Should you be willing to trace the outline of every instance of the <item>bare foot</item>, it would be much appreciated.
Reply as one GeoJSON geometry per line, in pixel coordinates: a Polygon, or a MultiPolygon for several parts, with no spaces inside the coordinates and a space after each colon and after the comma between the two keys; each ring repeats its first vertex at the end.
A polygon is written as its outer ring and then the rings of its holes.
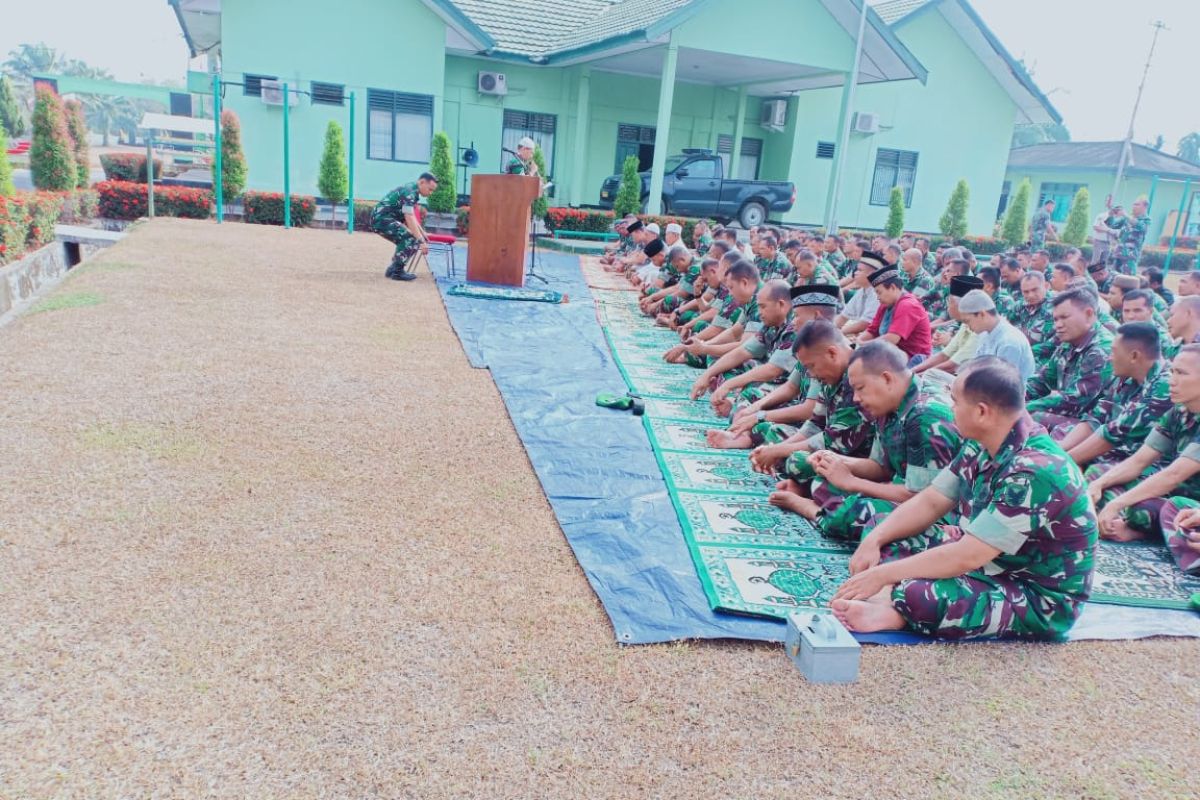
{"type": "Polygon", "coordinates": [[[814,501],[789,491],[776,491],[769,496],[769,504],[797,514],[811,521],[815,520],[819,514],[820,508],[814,501]]]}
{"type": "Polygon", "coordinates": [[[880,600],[880,595],[876,596],[867,601],[835,599],[831,605],[833,614],[848,630],[863,633],[897,630],[903,630],[906,626],[904,619],[895,609],[888,600],[880,600]]]}
{"type": "Polygon", "coordinates": [[[803,492],[799,483],[793,479],[785,479],[780,481],[776,485],[776,489],[782,492],[789,492],[800,495],[803,492]]]}
{"type": "Polygon", "coordinates": [[[1101,526],[1100,533],[1101,538],[1111,541],[1124,542],[1134,541],[1146,538],[1145,534],[1129,526],[1124,519],[1117,519],[1109,527],[1101,526]]]}
{"type": "Polygon", "coordinates": [[[728,431],[713,429],[706,432],[706,440],[709,447],[720,449],[734,449],[747,450],[753,448],[753,441],[749,433],[736,435],[728,431]]]}
{"type": "Polygon", "coordinates": [[[725,399],[714,406],[714,410],[719,416],[727,417],[732,413],[733,403],[730,399],[725,399]]]}

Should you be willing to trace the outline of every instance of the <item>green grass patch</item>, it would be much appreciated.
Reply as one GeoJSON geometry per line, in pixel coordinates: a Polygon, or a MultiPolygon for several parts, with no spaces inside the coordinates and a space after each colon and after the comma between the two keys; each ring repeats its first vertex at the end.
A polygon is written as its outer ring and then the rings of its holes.
{"type": "Polygon", "coordinates": [[[34,314],[97,305],[103,302],[103,298],[98,294],[90,292],[74,292],[61,294],[45,299],[33,307],[30,313],[34,314]]]}

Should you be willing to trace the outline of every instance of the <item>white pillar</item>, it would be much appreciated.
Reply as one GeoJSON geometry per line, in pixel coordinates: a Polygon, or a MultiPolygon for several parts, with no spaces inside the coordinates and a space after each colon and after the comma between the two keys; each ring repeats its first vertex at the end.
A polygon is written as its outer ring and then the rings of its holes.
{"type": "Polygon", "coordinates": [[[838,206],[842,185],[842,180],[849,142],[850,124],[856,88],[859,78],[868,6],[863,1],[861,11],[852,69],[846,80],[842,96],[835,157],[827,197],[825,226],[828,234],[835,234],[838,223],[838,206]]]}
{"type": "Polygon", "coordinates": [[[739,90],[734,132],[730,161],[729,178],[734,179],[739,178],[738,170],[744,133],[748,96],[746,86],[741,86],[739,90]]]}
{"type": "Polygon", "coordinates": [[[585,202],[586,191],[584,184],[586,177],[586,168],[588,152],[588,137],[590,126],[590,67],[583,67],[579,79],[577,103],[575,144],[570,196],[572,205],[578,207],[585,202]]]}
{"type": "Polygon", "coordinates": [[[661,199],[669,139],[678,51],[678,45],[672,40],[668,45],[664,60],[663,72],[661,80],[655,143],[647,208],[649,214],[661,214],[661,199]]]}

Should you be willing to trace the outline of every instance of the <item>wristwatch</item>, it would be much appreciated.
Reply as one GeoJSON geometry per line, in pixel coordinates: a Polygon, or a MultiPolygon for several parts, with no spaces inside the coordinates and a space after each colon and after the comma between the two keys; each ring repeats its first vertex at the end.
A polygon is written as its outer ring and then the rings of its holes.
{"type": "Polygon", "coordinates": [[[765,422],[767,413],[765,410],[759,410],[756,415],[757,422],[765,422]]]}

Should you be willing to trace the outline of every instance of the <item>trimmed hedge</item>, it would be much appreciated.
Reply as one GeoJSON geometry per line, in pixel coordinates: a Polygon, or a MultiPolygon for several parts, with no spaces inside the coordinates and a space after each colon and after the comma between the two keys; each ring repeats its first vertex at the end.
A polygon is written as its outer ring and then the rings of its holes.
{"type": "MultiPolygon", "coordinates": [[[[1181,248],[1177,241],[1175,250],[1171,260],[1171,271],[1184,271],[1196,268],[1197,258],[1197,250],[1181,248]]],[[[1157,247],[1147,246],[1143,248],[1139,263],[1139,267],[1153,267],[1162,268],[1166,262],[1166,256],[1169,251],[1169,247],[1157,247]]]]}
{"type": "Polygon", "coordinates": [[[22,197],[12,197],[0,196],[0,266],[23,257],[26,251],[30,223],[29,212],[22,197]]]}
{"type": "Polygon", "coordinates": [[[373,231],[372,218],[372,214],[377,203],[371,201],[361,200],[355,200],[354,208],[355,232],[369,232],[373,231]]]}
{"type": "Polygon", "coordinates": [[[29,225],[27,237],[27,251],[35,250],[54,240],[55,228],[64,205],[66,194],[53,192],[37,192],[27,196],[25,205],[29,218],[29,225]]]}
{"type": "MultiPolygon", "coordinates": [[[[146,157],[142,154],[132,153],[101,154],[100,160],[106,179],[110,181],[121,181],[147,183],[146,157]]],[[[160,179],[162,174],[162,159],[154,158],[154,176],[156,181],[160,179]]]]}
{"type": "MultiPolygon", "coordinates": [[[[99,213],[101,217],[119,220],[136,220],[148,214],[148,184],[120,181],[107,181],[95,185],[99,198],[99,213]]],[[[213,200],[212,191],[187,187],[167,187],[155,186],[155,212],[157,216],[205,219],[211,217],[213,200]]]]}
{"type": "MultiPolygon", "coordinates": [[[[1176,249],[1182,248],[1193,250],[1200,249],[1200,238],[1180,235],[1176,239],[1176,249]]],[[[1159,243],[1161,247],[1169,248],[1171,235],[1168,233],[1160,237],[1159,243]]]]}
{"type": "MultiPolygon", "coordinates": [[[[564,208],[550,208],[545,218],[546,227],[551,231],[566,230],[597,233],[610,231],[615,219],[615,214],[611,211],[564,208]]],[[[658,215],[638,215],[644,224],[657,223],[664,232],[667,225],[673,223],[681,225],[682,229],[681,239],[685,242],[691,243],[695,224],[700,220],[696,218],[658,215]]],[[[706,220],[710,226],[716,224],[711,220],[706,220]]]]}
{"type": "MultiPolygon", "coordinates": [[[[283,193],[247,191],[242,196],[245,222],[255,224],[284,225],[284,198],[283,193]]],[[[291,195],[291,225],[298,227],[304,227],[310,225],[315,214],[316,200],[312,196],[291,195]]]]}
{"type": "Polygon", "coordinates": [[[63,206],[58,221],[65,224],[75,224],[89,221],[97,217],[99,204],[99,193],[93,189],[82,189],[63,195],[63,206]]]}

